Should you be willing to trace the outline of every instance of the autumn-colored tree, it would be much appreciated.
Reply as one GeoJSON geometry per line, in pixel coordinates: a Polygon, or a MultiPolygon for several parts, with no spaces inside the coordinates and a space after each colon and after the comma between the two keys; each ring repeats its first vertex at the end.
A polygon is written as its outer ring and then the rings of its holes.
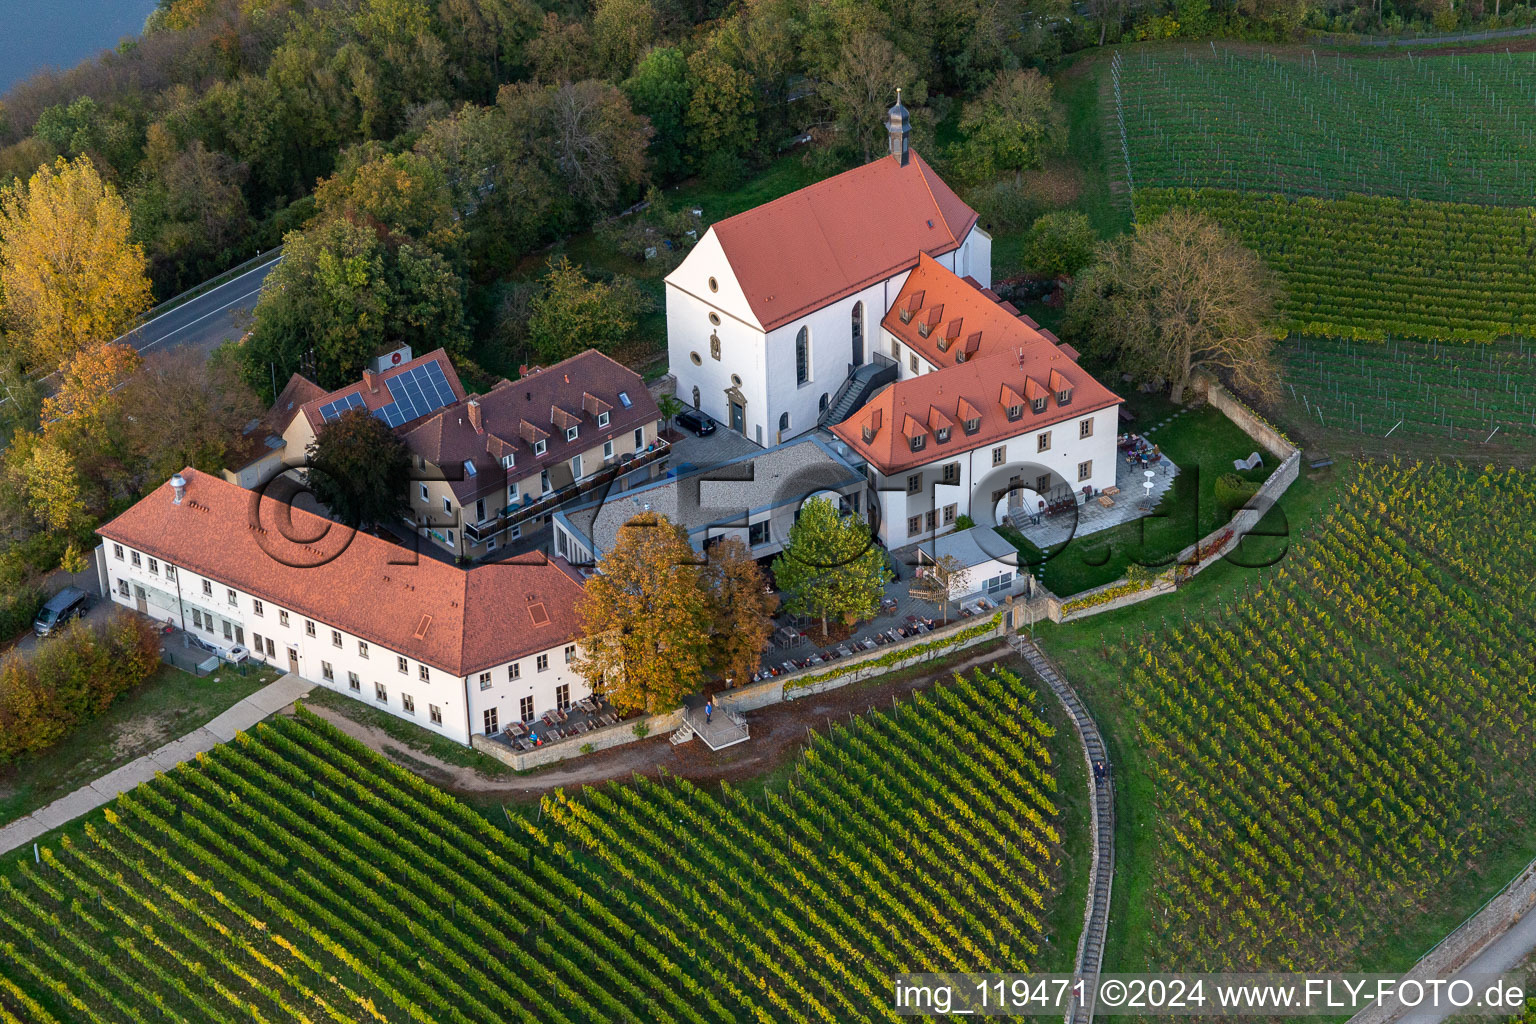
{"type": "Polygon", "coordinates": [[[62,532],[79,525],[85,516],[82,481],[73,456],[56,437],[40,437],[22,432],[13,438],[11,450],[7,454],[7,468],[16,476],[32,513],[39,523],[51,530],[62,532]]]}
{"type": "Polygon", "coordinates": [[[462,231],[442,164],[418,152],[388,153],[379,142],[371,142],[348,151],[337,173],[317,185],[315,198],[322,215],[358,217],[378,225],[393,234],[423,242],[447,256],[454,256],[463,245],[462,231]]]}
{"type": "Polygon", "coordinates": [[[591,281],[564,254],[550,260],[541,293],[531,302],[532,312],[529,322],[529,341],[535,355],[541,361],[552,362],[567,358],[590,348],[608,351],[627,338],[636,325],[640,298],[637,293],[620,285],[591,281]]]}
{"type": "Polygon", "coordinates": [[[764,572],[740,539],[732,537],[711,545],[708,550],[708,563],[703,574],[703,583],[710,596],[714,616],[712,661],[715,668],[729,683],[747,683],[758,669],[774,629],[773,616],[778,607],[778,600],[764,572]]]}
{"type": "Polygon", "coordinates": [[[599,561],[599,572],[589,580],[577,609],[583,624],[582,652],[575,666],[594,691],[604,693],[618,708],[656,713],[676,708],[685,694],[696,691],[704,681],[711,654],[712,608],[708,593],[701,584],[702,561],[691,546],[684,531],[661,514],[646,511],[621,527],[613,548],[599,561]]]}
{"type": "Polygon", "coordinates": [[[63,365],[57,392],[43,400],[42,421],[71,421],[79,426],[77,432],[83,429],[85,424],[99,422],[112,398],[113,392],[127,381],[142,364],[142,359],[133,347],[120,343],[109,343],[78,351],[63,365]]]}
{"type": "Polygon", "coordinates": [[[152,481],[166,478],[188,464],[211,473],[221,468],[230,445],[241,437],[247,425],[262,415],[262,405],[240,376],[237,351],[226,345],[209,356],[193,349],[162,350],[152,353],[119,390],[112,410],[113,430],[134,460],[136,470],[152,481]]]}
{"type": "Polygon", "coordinates": [[[130,241],[131,226],[127,207],[114,188],[104,183],[90,160],[83,157],[39,168],[25,185],[15,184],[0,190],[0,292],[6,324],[25,344],[34,365],[51,370],[65,364],[81,347],[93,347],[116,337],[134,317],[149,306],[151,295],[142,248],[130,241]]]}
{"type": "Polygon", "coordinates": [[[1165,381],[1175,402],[1181,402],[1194,370],[1205,368],[1227,376],[1236,386],[1268,396],[1277,388],[1278,372],[1273,355],[1275,286],[1262,261],[1206,215],[1178,207],[1149,222],[1138,223],[1134,232],[1101,246],[1096,263],[1078,281],[1063,329],[1084,348],[1143,382],[1165,381]]]}
{"type": "Polygon", "coordinates": [[[819,616],[826,636],[829,618],[835,618],[849,625],[876,614],[889,575],[883,551],[873,542],[867,525],[858,516],[842,516],[835,505],[826,497],[813,497],[805,501],[780,555],[773,561],[773,575],[780,589],[788,595],[786,606],[792,613],[819,616]]]}
{"type": "Polygon", "coordinates": [[[308,447],[305,476],[309,489],[336,519],[355,528],[393,520],[408,512],[411,460],[409,450],[385,422],[364,409],[352,409],[323,424],[308,447]]]}
{"type": "Polygon", "coordinates": [[[1036,69],[1001,72],[978,98],[965,106],[959,127],[964,138],[954,154],[956,168],[969,180],[983,182],[1010,171],[1019,182],[1023,171],[1038,167],[1046,157],[1063,151],[1067,139],[1065,114],[1054,101],[1052,83],[1036,69]]]}

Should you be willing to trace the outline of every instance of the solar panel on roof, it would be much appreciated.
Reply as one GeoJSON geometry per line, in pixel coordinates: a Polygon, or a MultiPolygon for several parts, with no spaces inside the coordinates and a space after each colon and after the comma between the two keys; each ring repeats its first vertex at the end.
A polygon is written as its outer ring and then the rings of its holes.
{"type": "Polygon", "coordinates": [[[394,401],[376,412],[392,427],[426,416],[454,402],[456,398],[440,363],[435,360],[393,377],[385,382],[394,401]]]}
{"type": "Polygon", "coordinates": [[[351,393],[335,401],[320,407],[319,412],[323,421],[328,422],[337,418],[344,412],[350,409],[363,406],[364,402],[360,395],[356,393],[351,393]]]}

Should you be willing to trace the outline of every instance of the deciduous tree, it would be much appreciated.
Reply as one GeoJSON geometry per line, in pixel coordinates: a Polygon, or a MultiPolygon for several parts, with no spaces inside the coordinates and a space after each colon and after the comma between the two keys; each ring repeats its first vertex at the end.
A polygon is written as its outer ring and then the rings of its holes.
{"type": "Polygon", "coordinates": [[[1032,272],[1047,277],[1074,276],[1093,261],[1097,236],[1086,216],[1079,211],[1052,211],[1043,215],[1034,222],[1025,241],[1023,256],[1025,266],[1032,272]]]}
{"type": "Polygon", "coordinates": [[[820,87],[821,96],[831,109],[842,140],[867,162],[885,147],[884,113],[895,101],[897,88],[904,88],[903,100],[908,105],[922,104],[927,90],[916,78],[916,70],[911,61],[883,36],[867,31],[856,34],[844,45],[839,59],[820,87]]]}
{"type": "Polygon", "coordinates": [[[731,537],[710,546],[703,578],[713,609],[713,666],[729,681],[735,684],[747,683],[759,667],[774,628],[773,616],[778,606],[778,600],[761,568],[741,540],[731,537]]]}
{"type": "Polygon", "coordinates": [[[685,533],[663,515],[650,512],[638,515],[622,527],[612,550],[599,563],[599,572],[588,581],[578,611],[584,627],[577,669],[591,686],[622,709],[657,713],[677,708],[683,696],[701,687],[711,655],[712,606],[699,577],[703,568],[685,533]]]}
{"type": "Polygon", "coordinates": [[[591,281],[563,255],[551,260],[543,280],[543,290],[533,301],[529,328],[530,344],[537,358],[545,362],[559,361],[590,348],[610,350],[635,328],[638,296],[618,285],[591,281]]]}
{"type": "Polygon", "coordinates": [[[889,574],[882,551],[872,540],[868,526],[857,516],[843,516],[829,498],[813,497],[805,501],[781,553],[773,562],[773,574],[779,588],[789,596],[785,606],[792,612],[820,617],[825,635],[829,619],[835,618],[849,625],[876,614],[889,574]]]}
{"type": "Polygon", "coordinates": [[[1066,141],[1065,115],[1053,99],[1051,82],[1035,69],[1001,72],[976,100],[966,104],[960,124],[963,139],[955,153],[956,168],[969,179],[980,183],[1011,171],[1019,181],[1023,171],[1038,167],[1046,157],[1062,151],[1066,141]]]}
{"type": "Polygon", "coordinates": [[[256,307],[253,334],[242,347],[245,378],[259,393],[269,389],[274,375],[280,381],[304,367],[322,387],[334,388],[356,378],[365,362],[384,347],[406,342],[419,352],[443,346],[458,354],[467,341],[462,282],[442,256],[425,245],[381,238],[378,229],[342,216],[308,230],[289,234],[283,261],[272,271],[256,307]]]}
{"type": "Polygon", "coordinates": [[[1137,224],[1135,232],[1100,246],[1097,262],[1082,276],[1070,304],[1065,328],[1083,347],[1143,381],[1166,381],[1174,401],[1179,403],[1195,369],[1206,368],[1228,377],[1236,386],[1268,396],[1277,388],[1278,373],[1273,356],[1275,287],[1261,260],[1207,216],[1178,207],[1152,221],[1137,224]]]}
{"type": "Polygon", "coordinates": [[[352,409],[323,424],[308,447],[304,479],[312,494],[341,522],[358,529],[398,518],[409,511],[411,457],[409,451],[384,421],[364,409],[352,409]]]}
{"type": "Polygon", "coordinates": [[[187,464],[211,473],[221,469],[231,444],[241,436],[246,426],[263,413],[259,399],[240,377],[237,353],[227,346],[206,357],[195,349],[158,350],[145,359],[144,365],[123,384],[114,413],[116,432],[145,478],[162,480],[187,464]]]}
{"type": "Polygon", "coordinates": [[[143,249],[130,241],[131,228],[128,208],[113,187],[104,183],[91,162],[83,157],[68,163],[61,158],[51,167],[40,168],[25,185],[13,184],[0,191],[0,284],[5,319],[14,335],[22,339],[35,366],[51,370],[63,365],[79,349],[114,339],[151,301],[143,249]]]}

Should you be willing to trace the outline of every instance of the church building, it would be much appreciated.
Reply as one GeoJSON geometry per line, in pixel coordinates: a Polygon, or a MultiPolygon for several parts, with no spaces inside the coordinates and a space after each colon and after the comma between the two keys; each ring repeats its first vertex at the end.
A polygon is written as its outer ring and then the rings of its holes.
{"type": "Polygon", "coordinates": [[[910,119],[899,99],[888,115],[889,154],[713,225],[666,281],[669,359],[677,384],[677,397],[765,447],[777,445],[826,421],[845,382],[858,368],[891,360],[879,346],[879,325],[922,255],[928,256],[957,275],[990,285],[991,238],[978,224],[978,217],[910,146],[910,119]]]}

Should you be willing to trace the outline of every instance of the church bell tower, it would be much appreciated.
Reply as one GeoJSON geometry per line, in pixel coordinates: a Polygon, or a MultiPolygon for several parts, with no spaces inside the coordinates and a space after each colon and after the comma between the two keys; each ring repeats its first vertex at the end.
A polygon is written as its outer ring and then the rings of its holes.
{"type": "Polygon", "coordinates": [[[901,104],[900,91],[898,87],[895,105],[889,109],[886,121],[890,154],[904,167],[909,161],[910,121],[908,110],[901,104]]]}

